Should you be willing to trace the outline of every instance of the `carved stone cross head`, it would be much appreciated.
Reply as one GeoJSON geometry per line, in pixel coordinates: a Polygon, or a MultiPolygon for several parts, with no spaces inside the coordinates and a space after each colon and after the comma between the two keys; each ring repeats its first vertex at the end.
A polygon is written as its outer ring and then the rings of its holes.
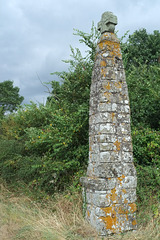
{"type": "Polygon", "coordinates": [[[110,32],[114,33],[115,27],[116,24],[117,26],[117,17],[115,15],[114,16],[112,12],[107,12],[109,11],[105,12],[102,15],[101,20],[98,24],[98,29],[101,33],[102,35],[105,32],[110,32]]]}

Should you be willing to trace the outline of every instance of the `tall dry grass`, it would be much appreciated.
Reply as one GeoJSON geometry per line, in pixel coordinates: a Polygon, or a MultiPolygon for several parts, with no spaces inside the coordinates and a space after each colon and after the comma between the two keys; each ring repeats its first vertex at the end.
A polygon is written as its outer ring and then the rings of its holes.
{"type": "Polygon", "coordinates": [[[54,199],[50,200],[43,204],[37,203],[30,198],[22,194],[18,196],[7,188],[4,184],[0,184],[0,240],[15,240],[19,239],[28,240],[71,240],[80,240],[84,239],[88,240],[109,239],[116,240],[120,239],[127,240],[160,240],[160,218],[158,214],[154,220],[153,216],[146,226],[139,226],[138,230],[134,232],[130,232],[123,234],[102,238],[98,237],[95,231],[84,219],[82,213],[82,202],[80,194],[73,194],[71,197],[69,194],[65,195],[59,194],[54,199]]]}

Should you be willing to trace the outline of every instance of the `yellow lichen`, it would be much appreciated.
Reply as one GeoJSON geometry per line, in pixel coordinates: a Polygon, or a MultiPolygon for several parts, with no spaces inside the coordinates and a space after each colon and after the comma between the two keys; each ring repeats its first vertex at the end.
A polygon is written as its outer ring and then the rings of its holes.
{"type": "Polygon", "coordinates": [[[105,92],[104,95],[107,99],[109,102],[111,94],[112,93],[107,92],[105,92]]]}
{"type": "Polygon", "coordinates": [[[100,42],[98,45],[100,49],[103,49],[103,42],[100,42]]]}
{"type": "Polygon", "coordinates": [[[112,115],[112,123],[114,121],[115,113],[110,114],[112,115]]]}
{"type": "Polygon", "coordinates": [[[103,208],[101,209],[105,212],[106,216],[107,217],[100,217],[106,225],[106,229],[108,229],[114,231],[117,224],[118,224],[117,221],[116,212],[114,208],[115,207],[105,207],[107,208],[103,208]]]}
{"type": "Polygon", "coordinates": [[[101,50],[105,49],[109,51],[109,56],[111,59],[114,65],[115,61],[115,58],[116,56],[120,58],[122,57],[120,49],[120,43],[107,40],[102,40],[104,41],[101,41],[98,45],[101,50]]]}
{"type": "Polygon", "coordinates": [[[90,212],[88,210],[87,213],[88,217],[90,217],[90,212]]]}
{"type": "Polygon", "coordinates": [[[117,178],[120,182],[125,178],[125,175],[123,175],[117,178]]]}
{"type": "Polygon", "coordinates": [[[115,217],[108,216],[106,217],[101,217],[102,221],[103,220],[106,225],[106,229],[111,230],[112,230],[113,233],[115,233],[116,229],[115,230],[117,223],[117,218],[115,217]]]}
{"type": "Polygon", "coordinates": [[[110,90],[111,88],[109,81],[105,87],[107,90],[110,90]]]}
{"type": "Polygon", "coordinates": [[[133,220],[132,223],[133,226],[137,225],[137,221],[135,220],[133,220]]]}
{"type": "Polygon", "coordinates": [[[113,144],[116,146],[116,150],[119,151],[120,151],[120,144],[121,144],[118,140],[113,144]]]}
{"type": "Polygon", "coordinates": [[[126,198],[124,201],[124,204],[127,204],[128,202],[128,200],[126,198]]]}
{"type": "Polygon", "coordinates": [[[106,77],[106,69],[101,69],[101,75],[102,77],[106,77]]]}
{"type": "Polygon", "coordinates": [[[132,204],[128,204],[130,208],[129,210],[131,214],[132,213],[136,212],[137,208],[135,203],[130,203],[132,204]]]}
{"type": "Polygon", "coordinates": [[[122,189],[122,192],[125,193],[127,192],[126,189],[122,189]]]}
{"type": "Polygon", "coordinates": [[[103,67],[107,67],[105,66],[107,65],[105,61],[102,60],[100,64],[102,68],[103,67]]]}
{"type": "Polygon", "coordinates": [[[115,87],[120,89],[121,87],[122,89],[122,83],[121,82],[117,82],[113,85],[115,85],[115,87]]]}

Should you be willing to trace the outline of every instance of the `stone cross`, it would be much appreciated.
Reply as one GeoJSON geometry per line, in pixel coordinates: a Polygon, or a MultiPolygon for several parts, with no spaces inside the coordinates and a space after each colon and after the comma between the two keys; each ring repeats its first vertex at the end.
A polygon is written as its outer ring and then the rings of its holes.
{"type": "Polygon", "coordinates": [[[107,12],[102,15],[102,19],[97,28],[101,31],[101,36],[97,44],[96,57],[92,75],[92,80],[90,92],[89,131],[89,160],[87,172],[87,176],[80,179],[83,187],[84,210],[86,218],[97,231],[101,235],[105,235],[127,231],[136,229],[137,225],[136,218],[136,187],[137,183],[136,172],[133,162],[132,143],[130,125],[130,111],[128,93],[119,41],[114,33],[114,28],[117,23],[117,18],[111,12],[107,12]]]}
{"type": "Polygon", "coordinates": [[[113,32],[114,34],[115,26],[116,24],[117,26],[117,17],[115,15],[114,16],[112,12],[104,12],[102,15],[101,20],[98,24],[98,29],[101,33],[102,35],[105,32],[113,32]]]}

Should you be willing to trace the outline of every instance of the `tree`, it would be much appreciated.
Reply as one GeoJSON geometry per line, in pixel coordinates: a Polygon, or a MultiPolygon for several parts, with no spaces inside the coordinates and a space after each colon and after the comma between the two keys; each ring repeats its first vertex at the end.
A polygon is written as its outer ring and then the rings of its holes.
{"type": "Polygon", "coordinates": [[[158,66],[154,65],[146,66],[148,65],[144,64],[137,67],[132,66],[132,68],[127,74],[127,81],[128,85],[130,102],[132,123],[134,126],[149,127],[158,130],[160,127],[160,118],[159,120],[160,112],[160,69],[158,66]]]}
{"type": "Polygon", "coordinates": [[[139,66],[143,64],[152,65],[158,64],[160,60],[160,32],[156,30],[151,34],[147,33],[146,29],[142,29],[135,31],[131,36],[130,34],[126,42],[122,41],[121,46],[125,68],[127,70],[132,66],[138,67],[139,66]]]}
{"type": "Polygon", "coordinates": [[[0,104],[1,114],[5,114],[4,113],[9,111],[10,112],[14,112],[12,111],[17,110],[18,106],[21,104],[24,99],[24,97],[19,95],[19,88],[13,86],[13,82],[9,80],[5,81],[0,83],[0,104]]]}
{"type": "Polygon", "coordinates": [[[121,46],[124,64],[126,72],[126,78],[128,86],[131,110],[132,123],[134,126],[149,127],[153,129],[158,129],[160,126],[159,116],[160,112],[159,102],[160,100],[160,91],[159,93],[160,85],[160,69],[159,65],[160,53],[160,35],[159,31],[155,31],[151,34],[147,33],[146,29],[142,29],[135,31],[131,36],[130,34],[128,38],[124,43],[122,40],[121,46]]]}

